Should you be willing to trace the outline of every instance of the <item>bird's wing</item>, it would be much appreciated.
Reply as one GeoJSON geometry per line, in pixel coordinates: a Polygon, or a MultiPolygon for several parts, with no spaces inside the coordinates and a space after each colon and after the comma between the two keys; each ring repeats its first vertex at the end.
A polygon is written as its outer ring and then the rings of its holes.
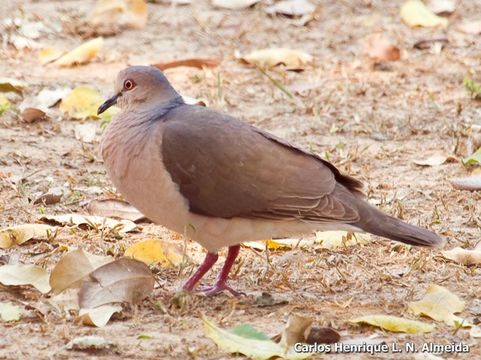
{"type": "Polygon", "coordinates": [[[162,155],[165,167],[183,195],[187,199],[192,212],[208,216],[226,218],[237,217],[288,220],[295,219],[318,222],[329,222],[336,221],[350,223],[359,221],[359,215],[354,205],[346,201],[352,194],[339,184],[342,183],[353,192],[359,191],[360,185],[355,179],[342,176],[334,166],[275,137],[229,116],[201,107],[185,105],[172,110],[162,118],[162,155]],[[349,196],[336,196],[341,187],[349,196]]]}

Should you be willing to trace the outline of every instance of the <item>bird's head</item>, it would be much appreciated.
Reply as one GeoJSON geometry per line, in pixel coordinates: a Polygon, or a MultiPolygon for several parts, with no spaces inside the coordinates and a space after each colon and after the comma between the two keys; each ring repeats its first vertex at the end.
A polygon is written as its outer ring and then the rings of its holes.
{"type": "Polygon", "coordinates": [[[131,66],[119,72],[115,84],[115,95],[104,102],[98,109],[97,113],[100,114],[107,110],[110,107],[116,104],[124,109],[130,106],[138,106],[145,105],[147,106],[164,102],[179,96],[175,90],[171,85],[163,73],[157,68],[149,66],[131,66]]]}

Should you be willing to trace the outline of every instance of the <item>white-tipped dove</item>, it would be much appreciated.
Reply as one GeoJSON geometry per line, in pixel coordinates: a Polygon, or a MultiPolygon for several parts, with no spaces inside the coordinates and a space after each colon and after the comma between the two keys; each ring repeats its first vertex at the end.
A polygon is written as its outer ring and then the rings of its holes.
{"type": "Polygon", "coordinates": [[[337,230],[364,231],[408,244],[432,247],[443,245],[444,240],[432,232],[403,222],[378,210],[363,199],[360,182],[339,172],[333,165],[317,156],[294,146],[283,140],[226,114],[204,107],[186,104],[159,69],[146,66],[133,66],[119,72],[115,85],[115,95],[98,108],[99,114],[116,103],[123,109],[110,123],[102,138],[101,152],[109,175],[114,184],[130,203],[153,221],[177,232],[182,233],[201,244],[208,252],[204,262],[185,284],[183,288],[191,292],[199,281],[218,259],[218,249],[229,246],[227,258],[214,286],[203,290],[209,296],[224,290],[239,294],[227,284],[229,272],[238,254],[241,242],[299,235],[319,230],[337,230]]]}

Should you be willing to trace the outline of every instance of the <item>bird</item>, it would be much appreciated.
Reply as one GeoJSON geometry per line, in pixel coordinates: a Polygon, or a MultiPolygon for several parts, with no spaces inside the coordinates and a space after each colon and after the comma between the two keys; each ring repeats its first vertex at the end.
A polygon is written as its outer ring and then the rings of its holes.
{"type": "Polygon", "coordinates": [[[183,289],[189,292],[199,291],[209,297],[225,291],[237,296],[243,294],[229,285],[229,273],[238,255],[242,242],[303,235],[314,231],[339,230],[366,232],[407,244],[428,247],[442,247],[446,241],[433,232],[404,222],[383,212],[367,202],[360,181],[339,171],[334,165],[318,156],[237,118],[207,107],[187,104],[170,83],[164,73],[155,67],[138,65],[125,68],[116,77],[114,94],[97,109],[99,115],[115,104],[122,109],[112,119],[102,136],[100,150],[108,176],[122,196],[152,221],[184,235],[202,245],[207,251],[204,261],[184,284],[183,289]],[[203,277],[217,262],[219,249],[226,247],[228,251],[224,264],[212,286],[197,287],[203,277]]]}

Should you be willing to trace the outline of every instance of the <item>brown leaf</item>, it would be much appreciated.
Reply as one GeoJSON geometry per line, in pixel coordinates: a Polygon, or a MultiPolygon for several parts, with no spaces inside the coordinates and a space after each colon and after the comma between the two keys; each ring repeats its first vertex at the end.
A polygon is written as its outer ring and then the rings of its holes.
{"type": "Polygon", "coordinates": [[[129,220],[134,222],[138,222],[146,219],[144,215],[138,210],[127,202],[115,199],[107,199],[105,200],[94,200],[90,202],[87,206],[87,210],[91,215],[95,215],[99,216],[116,218],[129,220]]]}
{"type": "Polygon", "coordinates": [[[154,279],[150,270],[143,262],[128,258],[122,258],[105,265],[92,272],[87,279],[82,282],[81,288],[79,294],[79,303],[81,308],[94,308],[106,304],[122,302],[126,302],[135,303],[150,295],[154,287],[154,279]]]}
{"type": "Polygon", "coordinates": [[[341,337],[339,333],[332,328],[322,327],[312,327],[309,334],[304,343],[311,344],[330,344],[339,342],[341,337]]]}
{"type": "Polygon", "coordinates": [[[36,108],[32,108],[30,107],[25,109],[24,109],[20,115],[23,121],[27,123],[33,123],[39,121],[46,120],[47,118],[46,114],[41,110],[36,108]]]}
{"type": "Polygon", "coordinates": [[[212,68],[217,67],[220,63],[220,59],[208,58],[191,58],[189,59],[175,60],[173,61],[154,64],[150,65],[163,71],[170,68],[185,66],[188,67],[193,67],[201,69],[201,68],[206,67],[212,68]]]}
{"type": "Polygon", "coordinates": [[[400,59],[400,49],[392,44],[388,38],[384,34],[380,33],[375,33],[367,36],[365,40],[364,51],[368,56],[376,60],[383,61],[395,61],[400,59]]]}
{"type": "Polygon", "coordinates": [[[450,181],[453,187],[454,188],[460,190],[465,190],[472,191],[481,190],[481,175],[478,174],[476,175],[466,177],[451,179],[450,181]]]}
{"type": "Polygon", "coordinates": [[[110,257],[100,256],[89,253],[80,248],[63,255],[50,274],[50,285],[54,293],[57,294],[68,288],[80,286],[80,281],[96,269],[114,260],[110,257]]]}
{"type": "Polygon", "coordinates": [[[312,3],[307,0],[284,0],[286,1],[281,1],[274,4],[266,8],[266,12],[269,14],[277,14],[294,17],[307,15],[313,13],[315,9],[315,7],[312,3]]]}
{"type": "Polygon", "coordinates": [[[304,343],[310,332],[312,323],[312,319],[298,314],[290,314],[288,319],[287,324],[282,333],[280,343],[282,345],[288,347],[292,346],[297,343],[304,343]]]}

